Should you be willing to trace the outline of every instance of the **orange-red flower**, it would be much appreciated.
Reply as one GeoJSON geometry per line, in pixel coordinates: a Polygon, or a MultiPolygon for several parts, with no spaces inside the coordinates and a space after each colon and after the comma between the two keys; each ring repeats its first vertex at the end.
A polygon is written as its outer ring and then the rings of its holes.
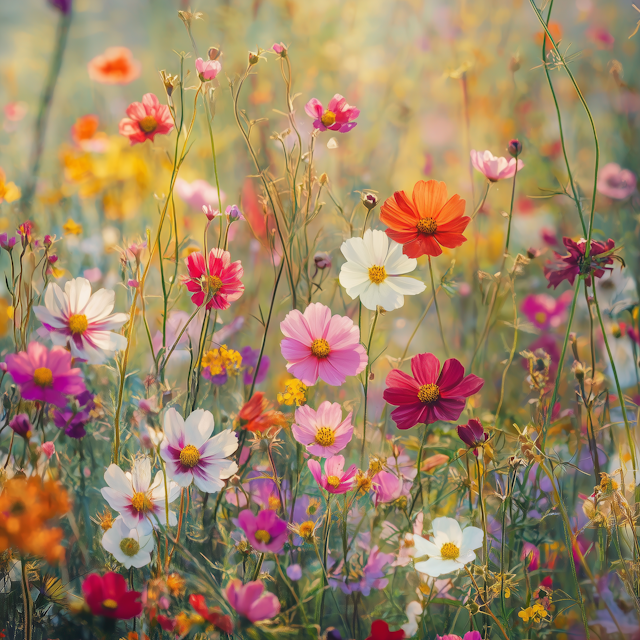
{"type": "Polygon", "coordinates": [[[410,258],[416,258],[423,255],[438,256],[443,252],[441,247],[454,248],[463,244],[467,240],[462,234],[470,221],[469,217],[464,216],[465,201],[457,194],[447,199],[447,188],[445,183],[433,180],[425,181],[421,180],[415,184],[411,200],[404,191],[396,191],[392,197],[387,199],[381,208],[380,219],[389,227],[386,232],[390,239],[404,245],[404,254],[410,258]]]}
{"type": "Polygon", "coordinates": [[[88,64],[88,71],[91,79],[104,84],[128,84],[140,76],[141,70],[141,64],[133,58],[132,52],[127,47],[108,47],[104,53],[93,58],[88,64]]]}
{"type": "Polygon", "coordinates": [[[264,397],[264,393],[258,392],[253,395],[251,399],[243,405],[238,415],[238,420],[241,427],[246,430],[251,432],[260,431],[264,431],[273,426],[282,426],[286,423],[286,419],[282,412],[271,409],[271,404],[264,397]]]}

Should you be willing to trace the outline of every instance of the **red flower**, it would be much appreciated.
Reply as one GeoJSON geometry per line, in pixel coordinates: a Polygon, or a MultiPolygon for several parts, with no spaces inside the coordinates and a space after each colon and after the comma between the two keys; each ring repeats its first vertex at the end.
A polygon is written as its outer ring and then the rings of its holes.
{"type": "Polygon", "coordinates": [[[465,406],[466,398],[478,392],[485,382],[473,373],[465,377],[463,365],[456,359],[447,359],[440,372],[440,361],[432,354],[420,354],[411,359],[412,377],[398,369],[391,370],[386,379],[387,388],[383,393],[384,400],[399,407],[390,414],[400,429],[408,429],[418,424],[431,424],[439,420],[449,421],[458,419],[465,406]]]}
{"type": "Polygon", "coordinates": [[[121,120],[119,124],[119,132],[130,139],[131,144],[142,143],[148,140],[154,141],[155,134],[168,134],[174,127],[168,106],[161,105],[157,97],[152,93],[148,93],[143,96],[142,102],[134,102],[127,108],[126,112],[129,117],[121,120]]]}
{"type": "Polygon", "coordinates": [[[249,401],[244,404],[238,414],[239,423],[241,427],[248,431],[254,432],[259,431],[265,431],[274,426],[284,426],[286,419],[280,411],[273,410],[271,404],[264,397],[264,392],[256,392],[249,401]]]}
{"type": "Polygon", "coordinates": [[[229,616],[223,614],[220,608],[216,607],[212,608],[208,608],[203,595],[196,595],[194,594],[189,596],[189,602],[199,615],[203,617],[206,621],[212,624],[215,628],[228,634],[233,633],[233,624],[229,616]]]}
{"type": "Polygon", "coordinates": [[[84,598],[93,615],[97,615],[112,618],[126,620],[141,615],[143,606],[140,600],[141,593],[137,591],[128,591],[126,581],[122,575],[113,572],[109,572],[102,576],[96,573],[89,574],[82,584],[84,598]]]}
{"type": "Polygon", "coordinates": [[[382,620],[375,620],[371,626],[371,632],[366,640],[401,640],[406,637],[403,630],[391,631],[388,624],[382,620]]]}
{"type": "Polygon", "coordinates": [[[470,448],[472,448],[475,456],[478,456],[478,447],[482,445],[487,439],[488,435],[484,430],[479,419],[470,419],[466,425],[459,425],[457,428],[458,435],[463,442],[470,448]]]}

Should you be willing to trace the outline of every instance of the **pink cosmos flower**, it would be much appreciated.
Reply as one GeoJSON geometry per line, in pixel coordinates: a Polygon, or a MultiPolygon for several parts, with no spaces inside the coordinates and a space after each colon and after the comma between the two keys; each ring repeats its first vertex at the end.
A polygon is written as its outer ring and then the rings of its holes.
{"type": "Polygon", "coordinates": [[[5,362],[9,373],[19,387],[23,399],[53,404],[61,408],[65,406],[67,402],[66,396],[73,396],[78,395],[86,390],[79,368],[71,368],[71,354],[62,347],[53,347],[50,352],[45,345],[32,341],[27,347],[27,351],[7,355],[5,362]]]}
{"type": "Polygon", "coordinates": [[[398,406],[391,414],[399,429],[408,429],[422,423],[427,425],[440,420],[450,421],[458,419],[465,406],[466,399],[479,391],[485,382],[473,373],[464,377],[464,366],[456,359],[447,359],[440,372],[440,361],[432,354],[420,354],[411,359],[412,377],[398,369],[391,370],[386,379],[387,388],[382,397],[390,404],[398,406]]]}
{"type": "Polygon", "coordinates": [[[479,631],[475,631],[466,632],[463,638],[455,634],[448,634],[444,636],[436,635],[436,640],[482,640],[482,637],[479,631]]]}
{"type": "Polygon", "coordinates": [[[241,279],[244,273],[241,261],[230,262],[230,253],[220,248],[216,248],[209,251],[208,274],[203,254],[199,251],[191,253],[185,260],[189,275],[183,277],[183,282],[192,294],[191,299],[195,305],[200,306],[207,300],[206,308],[226,309],[230,307],[230,303],[236,301],[242,296],[244,289],[241,279]]]}
{"type": "Polygon", "coordinates": [[[522,303],[521,310],[530,322],[540,329],[546,330],[559,327],[565,321],[567,309],[571,303],[572,295],[569,290],[556,299],[546,294],[531,294],[526,297],[522,303]]]}
{"type": "Polygon", "coordinates": [[[324,465],[324,475],[322,472],[321,467],[319,462],[315,460],[308,460],[307,463],[312,474],[318,485],[330,493],[337,494],[345,493],[351,489],[357,470],[357,465],[353,464],[346,472],[343,471],[345,460],[343,456],[337,455],[325,460],[324,465]]]}
{"type": "Polygon", "coordinates": [[[347,376],[356,375],[365,369],[368,359],[364,348],[360,343],[359,329],[350,318],[337,315],[331,316],[331,309],[320,303],[312,303],[305,310],[304,315],[297,310],[289,312],[279,326],[285,338],[281,343],[282,356],[288,361],[287,370],[294,376],[308,386],[314,385],[319,378],[333,386],[343,385],[347,376]]]}
{"type": "MultiPolygon", "coordinates": [[[[210,184],[206,181],[201,179],[196,180],[190,183],[181,178],[177,178],[175,185],[175,192],[180,198],[194,210],[204,210],[203,207],[212,207],[215,211],[222,205],[218,201],[218,195],[216,186],[210,184]]],[[[220,200],[224,203],[226,196],[222,189],[220,192],[220,200]]]]}
{"type": "Polygon", "coordinates": [[[374,493],[374,503],[376,507],[379,504],[393,502],[401,496],[403,491],[403,483],[401,479],[390,471],[382,470],[372,478],[372,486],[374,493]]]}
{"type": "Polygon", "coordinates": [[[148,93],[143,96],[142,103],[134,102],[127,108],[126,112],[129,117],[121,120],[119,124],[119,130],[120,134],[129,138],[132,145],[150,140],[153,142],[156,134],[168,134],[174,127],[169,108],[165,105],[161,105],[157,97],[153,93],[148,93]]]}
{"type": "Polygon", "coordinates": [[[274,618],[280,611],[280,604],[276,596],[268,592],[264,593],[265,587],[263,583],[259,581],[255,581],[249,582],[243,585],[241,580],[235,579],[230,581],[226,588],[225,592],[228,602],[239,614],[254,623],[259,621],[274,618]]]}
{"type": "Polygon", "coordinates": [[[262,553],[269,552],[277,553],[281,551],[288,536],[288,530],[287,523],[279,518],[274,510],[268,509],[262,509],[256,517],[249,509],[245,509],[239,514],[238,521],[240,526],[246,534],[249,541],[254,548],[262,553]]]}
{"type": "Polygon", "coordinates": [[[625,200],[636,191],[637,179],[634,173],[627,169],[623,169],[616,163],[608,163],[600,169],[597,182],[597,189],[599,193],[610,198],[618,200],[625,200]]]}
{"type": "Polygon", "coordinates": [[[534,571],[538,569],[540,565],[540,551],[536,545],[525,541],[523,547],[520,558],[525,564],[528,571],[534,571]]]}
{"type": "Polygon", "coordinates": [[[353,129],[358,124],[352,120],[355,120],[361,112],[355,107],[348,105],[344,97],[336,93],[329,103],[327,110],[325,111],[322,105],[316,98],[312,98],[305,106],[306,113],[311,117],[315,119],[313,123],[314,128],[324,131],[329,130],[345,133],[353,129]]]}
{"type": "Polygon", "coordinates": [[[195,65],[196,69],[201,81],[210,81],[216,78],[222,69],[221,63],[217,60],[204,60],[201,58],[196,58],[195,65]]]}
{"type": "Polygon", "coordinates": [[[517,163],[517,170],[520,171],[524,166],[523,160],[512,158],[508,160],[503,157],[496,157],[488,150],[481,152],[472,149],[470,153],[472,165],[488,179],[492,182],[496,182],[501,179],[505,179],[512,178],[516,172],[516,161],[517,163]]]}
{"type": "Polygon", "coordinates": [[[352,412],[349,412],[346,418],[342,420],[342,408],[340,404],[326,401],[319,405],[317,412],[307,405],[296,408],[295,422],[292,426],[292,432],[296,440],[306,446],[308,452],[314,455],[325,458],[335,454],[344,449],[351,440],[354,428],[351,422],[352,412]]]}

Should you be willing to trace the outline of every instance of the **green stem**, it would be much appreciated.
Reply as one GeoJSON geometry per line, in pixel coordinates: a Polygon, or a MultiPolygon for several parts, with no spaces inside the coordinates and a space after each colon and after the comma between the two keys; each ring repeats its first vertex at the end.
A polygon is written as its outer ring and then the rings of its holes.
{"type": "Polygon", "coordinates": [[[364,392],[364,402],[363,435],[361,454],[361,465],[363,464],[366,440],[367,424],[367,409],[368,387],[371,365],[370,366],[371,358],[371,344],[377,321],[379,314],[379,309],[377,306],[373,321],[370,329],[367,349],[368,361],[365,369],[364,392]]]}
{"type": "Polygon", "coordinates": [[[449,353],[445,338],[441,317],[437,300],[436,290],[434,281],[432,263],[430,254],[428,258],[430,278],[432,288],[433,296],[433,300],[435,305],[439,326],[442,341],[446,356],[449,357],[449,353]]]}

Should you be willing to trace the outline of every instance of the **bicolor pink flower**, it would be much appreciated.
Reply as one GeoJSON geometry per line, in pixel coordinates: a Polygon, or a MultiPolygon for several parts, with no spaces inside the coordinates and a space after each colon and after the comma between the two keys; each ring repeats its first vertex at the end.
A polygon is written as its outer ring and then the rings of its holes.
{"type": "MultiPolygon", "coordinates": [[[[201,179],[196,180],[191,183],[181,178],[177,178],[175,185],[175,193],[187,204],[194,210],[204,210],[205,206],[208,212],[211,207],[214,212],[221,207],[221,202],[219,202],[217,188],[206,181],[201,179]]],[[[226,197],[224,192],[220,190],[220,199],[223,203],[226,197]]]]}
{"type": "Polygon", "coordinates": [[[243,585],[241,580],[235,579],[229,582],[225,590],[226,597],[231,607],[240,615],[254,623],[259,621],[274,618],[280,611],[280,604],[278,598],[273,594],[268,592],[264,593],[265,587],[263,583],[259,581],[255,581],[249,582],[243,585]]]}
{"type": "Polygon", "coordinates": [[[333,386],[343,385],[347,376],[357,375],[365,369],[368,359],[365,349],[360,343],[360,331],[350,318],[337,315],[331,316],[330,308],[320,303],[312,303],[305,309],[304,314],[297,310],[290,311],[280,325],[281,330],[285,337],[281,344],[282,355],[288,361],[287,370],[294,376],[308,386],[314,385],[319,378],[333,386]]]}
{"type": "Polygon", "coordinates": [[[344,468],[345,459],[341,454],[327,459],[324,462],[324,474],[322,471],[320,463],[315,460],[308,460],[307,463],[312,475],[320,487],[333,494],[344,494],[352,488],[357,470],[357,465],[353,464],[345,473],[344,468]]]}
{"type": "Polygon", "coordinates": [[[50,352],[45,345],[32,341],[27,347],[27,351],[8,355],[5,360],[7,371],[19,387],[23,399],[53,404],[61,408],[67,404],[67,396],[75,396],[85,391],[85,385],[79,368],[71,368],[71,354],[62,347],[53,347],[50,352]]]}
{"type": "Polygon", "coordinates": [[[530,322],[538,328],[543,330],[554,329],[563,324],[566,318],[566,312],[571,302],[572,296],[571,292],[567,291],[558,298],[554,298],[547,294],[531,294],[527,296],[522,303],[521,310],[530,322]]]}
{"type": "Polygon", "coordinates": [[[616,200],[624,200],[631,196],[636,190],[637,179],[634,173],[627,169],[624,169],[616,163],[608,163],[600,169],[597,181],[597,191],[603,195],[616,200]]]}
{"type": "Polygon", "coordinates": [[[519,172],[524,166],[523,160],[512,158],[508,160],[503,157],[496,157],[488,150],[481,152],[472,149],[470,153],[472,165],[487,178],[490,182],[497,182],[498,180],[512,178],[516,172],[516,165],[519,172]]]}
{"type": "Polygon", "coordinates": [[[479,419],[470,419],[466,425],[459,425],[457,428],[457,432],[459,437],[473,452],[476,457],[478,456],[478,448],[488,439],[488,435],[485,431],[479,419]]]}
{"type": "Polygon", "coordinates": [[[432,354],[418,354],[411,361],[412,377],[398,369],[394,369],[388,374],[383,398],[390,404],[399,407],[390,414],[399,429],[408,429],[418,424],[431,424],[439,420],[450,421],[458,419],[465,407],[466,399],[479,391],[485,382],[473,373],[464,377],[464,366],[455,358],[446,360],[441,371],[439,360],[432,354]]]}
{"type": "Polygon", "coordinates": [[[222,310],[229,308],[231,303],[239,299],[245,290],[241,279],[244,273],[241,261],[230,262],[230,253],[220,248],[216,248],[209,251],[208,267],[207,271],[203,254],[199,251],[191,253],[185,260],[189,275],[183,277],[183,282],[192,294],[191,299],[195,305],[202,306],[207,299],[206,309],[214,308],[222,310]]]}
{"type": "Polygon", "coordinates": [[[195,63],[196,70],[201,81],[210,81],[215,79],[222,69],[221,63],[217,60],[204,60],[201,58],[197,58],[195,63]]]}
{"type": "Polygon", "coordinates": [[[352,411],[342,420],[342,408],[340,404],[326,401],[319,405],[317,412],[307,404],[297,408],[295,414],[295,422],[292,426],[292,432],[295,439],[306,446],[308,452],[314,455],[325,458],[335,454],[345,448],[352,438],[354,428],[351,422],[352,411]]]}
{"type": "Polygon", "coordinates": [[[325,111],[321,103],[316,98],[312,98],[305,106],[306,114],[314,118],[313,127],[322,131],[330,130],[345,133],[353,129],[358,124],[352,120],[355,120],[361,112],[355,107],[348,105],[345,98],[339,94],[335,94],[329,103],[327,110],[325,111]]]}
{"type": "Polygon", "coordinates": [[[249,509],[245,509],[238,515],[238,523],[245,533],[252,546],[257,550],[263,553],[269,552],[278,553],[281,551],[288,536],[288,528],[287,523],[279,518],[274,510],[270,509],[262,509],[256,517],[249,509]]]}
{"type": "Polygon", "coordinates": [[[538,569],[540,565],[540,551],[536,545],[525,541],[523,547],[520,558],[524,563],[527,570],[530,571],[534,571],[538,569]]]}
{"type": "Polygon", "coordinates": [[[153,142],[156,134],[169,134],[174,127],[168,106],[160,104],[158,99],[153,93],[148,93],[143,96],[142,102],[134,102],[127,108],[126,112],[129,117],[121,120],[119,124],[119,133],[129,138],[132,145],[150,140],[153,142]]]}

